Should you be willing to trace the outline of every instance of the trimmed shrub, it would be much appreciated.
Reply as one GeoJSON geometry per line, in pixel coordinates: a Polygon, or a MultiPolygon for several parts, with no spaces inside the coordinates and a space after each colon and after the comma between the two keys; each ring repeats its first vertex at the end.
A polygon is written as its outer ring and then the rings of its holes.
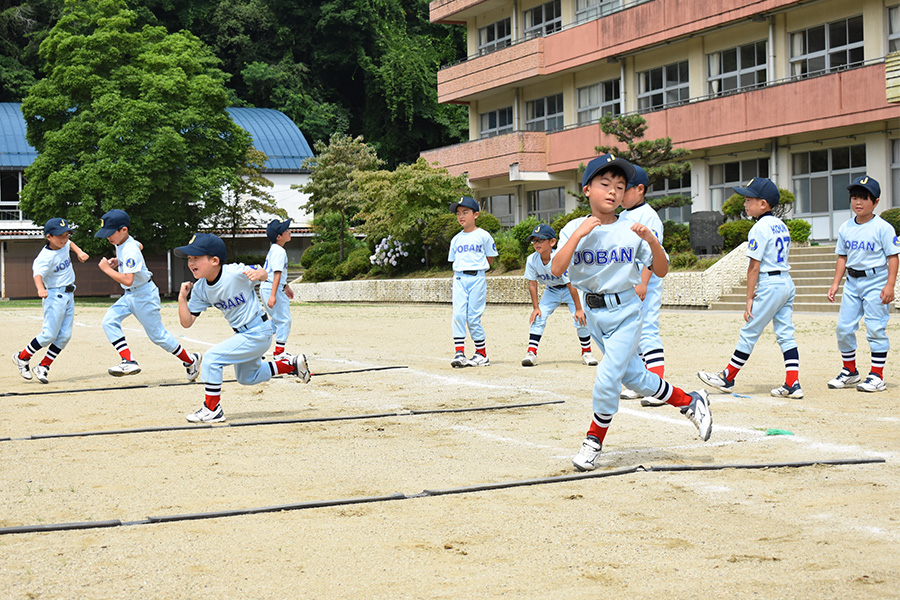
{"type": "Polygon", "coordinates": [[[690,231],[689,224],[683,223],[677,223],[667,219],[663,224],[663,246],[667,253],[672,254],[682,253],[691,251],[690,240],[690,231]]]}
{"type": "Polygon", "coordinates": [[[685,252],[681,252],[671,255],[670,254],[669,267],[673,270],[686,270],[695,266],[698,262],[698,257],[691,251],[689,250],[685,252]]]}
{"type": "Polygon", "coordinates": [[[504,230],[494,235],[495,244],[498,252],[498,262],[507,270],[513,270],[521,268],[524,264],[524,259],[519,240],[516,237],[511,230],[504,230]]]}
{"type": "Polygon", "coordinates": [[[507,231],[519,242],[519,248],[521,256],[528,256],[531,244],[526,240],[537,225],[542,224],[540,220],[533,216],[529,217],[512,227],[507,231]]]}
{"type": "Polygon", "coordinates": [[[792,242],[802,243],[808,241],[811,231],[811,224],[807,221],[803,219],[791,219],[784,222],[789,231],[792,242]]]}
{"type": "Polygon", "coordinates": [[[334,269],[334,273],[335,277],[345,280],[354,278],[368,273],[372,266],[369,257],[368,249],[365,246],[352,251],[344,262],[338,265],[334,269]]]}
{"type": "Polygon", "coordinates": [[[895,231],[895,235],[900,235],[900,208],[894,208],[883,211],[879,216],[893,226],[895,231]]]}
{"type": "MultiPolygon", "coordinates": [[[[487,212],[479,212],[479,216],[476,220],[476,225],[481,228],[492,234],[492,235],[501,230],[502,226],[499,220],[493,215],[487,212]]],[[[451,215],[455,222],[456,218],[456,215],[451,213],[451,215]]]]}
{"type": "Polygon", "coordinates": [[[723,224],[719,227],[718,231],[724,240],[723,252],[727,253],[746,241],[749,231],[755,223],[751,220],[745,219],[744,220],[730,221],[723,224]]]}
{"type": "Polygon", "coordinates": [[[322,261],[320,261],[305,270],[303,274],[303,282],[319,282],[329,280],[334,278],[334,272],[335,266],[331,264],[327,264],[322,261]]]}

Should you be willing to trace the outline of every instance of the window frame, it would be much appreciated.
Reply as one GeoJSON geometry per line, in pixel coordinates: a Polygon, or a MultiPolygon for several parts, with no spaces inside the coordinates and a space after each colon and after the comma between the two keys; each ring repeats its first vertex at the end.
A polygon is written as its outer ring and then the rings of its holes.
{"type": "Polygon", "coordinates": [[[734,188],[745,185],[747,181],[755,177],[769,177],[770,167],[770,159],[765,157],[750,159],[713,164],[709,166],[709,176],[710,210],[721,210],[723,205],[734,193],[734,188]],[[716,183],[715,171],[720,168],[722,172],[721,181],[716,183]],[[733,171],[737,167],[736,178],[728,173],[729,170],[733,171]],[[751,168],[750,163],[755,163],[755,168],[751,168]]]}
{"type": "Polygon", "coordinates": [[[511,18],[507,17],[478,29],[478,54],[482,56],[509,46],[512,44],[512,37],[511,18]],[[505,34],[498,37],[497,28],[502,25],[505,26],[505,34]],[[493,32],[493,40],[488,40],[484,39],[493,32]]]}
{"type": "Polygon", "coordinates": [[[513,121],[513,106],[508,106],[479,114],[479,122],[480,128],[479,135],[480,139],[498,136],[513,132],[515,128],[513,121]],[[490,119],[493,114],[496,124],[494,127],[484,127],[485,118],[490,119]],[[509,118],[507,124],[501,124],[501,116],[509,118]]]}
{"type": "Polygon", "coordinates": [[[850,207],[846,187],[856,177],[865,174],[867,160],[865,144],[854,144],[849,146],[842,146],[791,153],[792,176],[791,180],[792,190],[796,199],[793,207],[795,215],[807,217],[832,214],[837,211],[849,211],[850,207]],[[847,150],[849,167],[843,168],[834,168],[835,152],[847,150]],[[823,184],[827,186],[827,208],[816,210],[814,194],[821,194],[823,184]],[[814,163],[822,161],[823,152],[828,168],[824,170],[813,170],[814,163]],[[806,156],[806,168],[800,167],[799,157],[806,156]],[[854,153],[862,158],[862,165],[853,161],[854,153]],[[839,198],[838,193],[844,193],[839,198]],[[820,189],[814,190],[814,186],[820,189]]]}
{"type": "Polygon", "coordinates": [[[622,114],[621,95],[621,78],[617,78],[600,82],[576,89],[577,117],[577,124],[582,125],[597,122],[606,114],[614,116],[622,114]],[[597,102],[592,102],[589,96],[587,104],[582,104],[583,94],[590,94],[594,87],[597,91],[597,102]],[[614,94],[614,98],[606,98],[610,91],[614,94]]]}
{"type": "Polygon", "coordinates": [[[530,216],[534,216],[543,222],[548,223],[560,215],[565,214],[566,191],[565,187],[554,187],[527,191],[526,196],[526,217],[530,216]],[[555,192],[559,206],[547,208],[542,207],[541,199],[549,192],[555,192]]]}
{"type": "Polygon", "coordinates": [[[558,131],[563,129],[565,125],[564,116],[564,111],[563,94],[559,93],[526,102],[526,107],[525,129],[528,131],[543,131],[548,133],[558,131]],[[552,108],[556,108],[556,112],[550,112],[552,108]],[[534,115],[539,112],[542,113],[538,116],[534,115]]]}
{"type": "Polygon", "coordinates": [[[864,62],[865,39],[864,34],[864,23],[862,14],[840,19],[788,34],[790,53],[789,67],[792,79],[800,79],[825,74],[858,66],[864,62]],[[844,33],[846,37],[846,43],[832,46],[833,28],[844,23],[844,33]],[[820,28],[824,47],[813,51],[809,51],[810,35],[817,35],[820,28]],[[861,38],[857,41],[849,41],[849,34],[852,30],[850,25],[851,21],[858,21],[858,27],[861,38]],[[847,54],[847,61],[837,64],[832,64],[833,57],[842,52],[847,54]],[[810,61],[823,64],[821,68],[810,68],[810,61]],[[858,59],[852,59],[848,56],[851,51],[859,54],[858,59]]]}
{"type": "Polygon", "coordinates": [[[523,11],[524,29],[524,37],[526,40],[545,36],[562,30],[562,21],[561,0],[551,0],[534,8],[523,11]],[[534,25],[534,19],[540,12],[540,22],[534,25]],[[550,11],[550,18],[548,18],[547,12],[550,11]]]}
{"type": "Polygon", "coordinates": [[[766,39],[707,54],[707,89],[710,96],[716,97],[765,86],[768,80],[767,74],[768,64],[768,43],[766,39]],[[742,64],[745,58],[744,50],[753,47],[753,56],[758,60],[761,50],[763,62],[750,66],[742,64]],[[724,55],[729,52],[734,52],[736,69],[723,72],[722,65],[726,62],[724,55]],[[750,84],[743,83],[744,77],[753,76],[754,83],[750,84]],[[726,82],[733,78],[735,85],[724,89],[726,82]],[[718,62],[718,67],[713,66],[713,62],[718,62]],[[719,70],[718,74],[713,74],[714,70],[719,70]],[[763,78],[760,82],[760,73],[763,78]],[[714,89],[718,83],[718,89],[714,89]]]}
{"type": "Polygon", "coordinates": [[[638,81],[638,111],[643,112],[649,112],[679,106],[688,102],[690,98],[689,77],[689,61],[685,60],[642,71],[637,73],[638,81]],[[676,85],[670,85],[673,73],[678,75],[676,85]],[[658,77],[660,87],[651,87],[658,77]],[[678,97],[675,101],[669,98],[674,92],[678,97]],[[654,98],[658,96],[661,102],[657,103],[654,98]]]}

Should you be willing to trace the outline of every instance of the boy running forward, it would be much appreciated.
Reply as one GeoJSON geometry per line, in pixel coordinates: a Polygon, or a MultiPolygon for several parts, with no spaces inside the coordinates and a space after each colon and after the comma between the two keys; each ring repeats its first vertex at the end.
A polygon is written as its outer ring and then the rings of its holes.
{"type": "Polygon", "coordinates": [[[555,231],[548,225],[540,223],[526,239],[533,245],[535,251],[527,258],[524,277],[527,281],[533,308],[530,318],[529,341],[526,354],[522,361],[522,365],[527,367],[536,365],[538,348],[548,317],[561,305],[568,305],[581,346],[581,356],[583,363],[595,367],[598,363],[591,353],[591,342],[590,333],[586,326],[585,316],[576,289],[570,284],[566,273],[558,277],[551,273],[551,261],[554,253],[553,248],[557,241],[555,231]],[[544,292],[538,301],[538,281],[545,285],[544,292]]]}
{"type": "Polygon", "coordinates": [[[244,385],[253,385],[267,381],[276,374],[293,373],[304,383],[308,383],[311,377],[305,355],[291,356],[284,352],[280,361],[263,362],[261,358],[272,344],[273,327],[256,296],[254,283],[267,278],[265,269],[241,264],[224,264],[227,257],[224,241],[212,234],[197,233],[187,245],[174,249],[175,256],[187,259],[188,266],[195,278],[196,283],[184,282],[181,286],[178,299],[178,309],[181,326],[190,328],[202,312],[211,307],[219,309],[234,331],[234,335],[207,351],[202,366],[202,380],[205,385],[205,400],[199,411],[186,415],[188,422],[225,422],[225,415],[220,403],[223,369],[226,365],[233,365],[237,381],[244,385]]]}
{"type": "Polygon", "coordinates": [[[274,219],[267,226],[267,237],[271,244],[265,263],[264,268],[268,274],[266,280],[260,284],[260,295],[267,313],[272,320],[275,330],[275,348],[273,354],[274,359],[279,360],[285,351],[286,342],[290,332],[292,321],[290,310],[290,301],[293,297],[293,290],[286,284],[287,270],[287,255],[284,248],[285,244],[291,240],[291,233],[290,229],[291,219],[284,220],[274,219]]]}
{"type": "Polygon", "coordinates": [[[462,197],[459,201],[450,204],[450,212],[457,214],[457,219],[463,230],[452,239],[448,258],[453,264],[453,287],[452,296],[453,308],[452,331],[456,357],[450,362],[453,368],[490,366],[490,361],[486,352],[485,334],[480,321],[486,305],[486,273],[498,253],[493,239],[489,233],[475,225],[480,211],[478,202],[473,197],[462,197]],[[475,347],[475,353],[470,360],[465,358],[465,342],[467,326],[475,347]]]}
{"type": "Polygon", "coordinates": [[[74,306],[75,276],[69,252],[74,251],[80,262],[84,263],[90,257],[69,239],[72,229],[63,218],[52,218],[45,223],[44,231],[47,242],[33,262],[33,277],[38,296],[42,299],[43,321],[40,333],[21,351],[12,357],[22,377],[27,380],[32,380],[32,373],[29,369],[29,359],[41,348],[50,343],[43,360],[33,368],[34,374],[42,384],[48,383],[50,366],[71,339],[74,319],[74,306]]]}
{"type": "Polygon", "coordinates": [[[602,444],[613,416],[618,410],[620,389],[623,383],[629,388],[677,407],[697,428],[703,441],[709,440],[712,429],[712,419],[705,390],[687,393],[663,380],[655,373],[646,369],[637,352],[642,330],[641,301],[634,289],[639,282],[642,265],[648,265],[658,277],[666,276],[668,261],[664,250],[652,231],[644,225],[618,218],[615,211],[620,204],[628,181],[634,176],[634,168],[628,161],[606,154],[589,161],[582,180],[582,190],[590,203],[591,215],[570,221],[560,232],[560,248],[553,257],[551,271],[559,277],[568,270],[568,277],[582,296],[588,328],[603,353],[593,387],[593,418],[585,440],[572,462],[578,470],[593,470],[602,449],[602,444]]]}
{"type": "Polygon", "coordinates": [[[725,370],[718,373],[698,372],[698,377],[705,383],[726,393],[733,391],[735,377],[747,361],[766,325],[772,321],[776,338],[783,355],[786,383],[770,391],[771,396],[796,399],[802,399],[804,395],[799,383],[799,356],[792,320],[795,286],[789,273],[790,234],[785,224],[771,213],[780,200],[780,193],[776,185],[768,178],[754,178],[744,187],[734,188],[735,192],[745,197],[744,210],[749,216],[758,219],[748,234],[747,300],[744,314],[745,324],[741,329],[737,346],[725,370]]]}
{"type": "MultiPolygon", "coordinates": [[[[641,272],[641,282],[634,288],[642,303],[643,323],[639,353],[647,368],[663,378],[665,367],[664,350],[659,330],[659,326],[662,292],[662,278],[656,276],[649,267],[644,266],[641,272]]],[[[635,177],[629,181],[621,203],[625,210],[620,213],[620,217],[642,224],[648,227],[662,244],[663,240],[663,224],[656,210],[646,203],[645,198],[646,189],[649,185],[649,178],[645,170],[638,165],[634,165],[635,177]]],[[[664,404],[652,398],[646,398],[640,403],[644,406],[660,406],[664,404]]],[[[621,396],[625,399],[637,399],[639,395],[625,388],[621,396]]]]}
{"type": "Polygon", "coordinates": [[[845,270],[847,275],[841,299],[839,318],[836,330],[838,346],[843,362],[843,367],[837,377],[828,382],[828,387],[836,390],[856,384],[857,391],[874,392],[886,390],[883,372],[889,348],[889,340],[886,330],[898,269],[900,242],[892,226],[873,212],[880,199],[880,183],[868,176],[856,177],[849,187],[851,208],[856,216],[840,226],[836,251],[838,255],[833,282],[827,294],[829,301],[833,302],[845,270]],[[865,317],[866,335],[871,351],[871,367],[868,376],[861,383],[856,364],[856,333],[861,317],[865,317]]]}
{"type": "Polygon", "coordinates": [[[110,375],[117,377],[139,374],[141,370],[128,347],[121,324],[124,319],[131,315],[136,317],[152,342],[178,358],[186,369],[188,381],[194,381],[198,376],[201,357],[199,353],[188,353],[164,327],[160,313],[160,300],[158,288],[152,280],[152,274],[147,267],[142,252],[142,245],[130,235],[130,217],[125,211],[114,209],[102,215],[101,227],[94,235],[98,238],[105,238],[116,247],[116,259],[101,258],[99,268],[123,288],[124,293],[107,311],[101,324],[110,342],[122,358],[121,363],[107,369],[110,375]]]}

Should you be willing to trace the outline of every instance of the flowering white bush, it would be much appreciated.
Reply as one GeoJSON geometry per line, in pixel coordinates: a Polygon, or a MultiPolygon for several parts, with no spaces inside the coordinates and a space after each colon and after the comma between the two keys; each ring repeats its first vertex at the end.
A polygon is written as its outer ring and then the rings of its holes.
{"type": "Polygon", "coordinates": [[[396,239],[389,235],[388,237],[384,238],[376,245],[374,254],[369,257],[370,263],[377,266],[389,267],[396,267],[402,259],[409,256],[408,252],[404,249],[409,245],[396,239]]]}

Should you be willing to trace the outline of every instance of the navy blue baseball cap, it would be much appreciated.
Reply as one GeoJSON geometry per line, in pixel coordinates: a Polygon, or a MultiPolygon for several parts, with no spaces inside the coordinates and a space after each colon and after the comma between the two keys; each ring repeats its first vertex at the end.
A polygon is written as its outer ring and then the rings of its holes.
{"type": "Polygon", "coordinates": [[[846,189],[851,190],[855,187],[860,187],[866,190],[874,199],[879,199],[881,194],[881,189],[879,183],[873,178],[866,175],[856,177],[846,189]]]}
{"type": "Polygon", "coordinates": [[[455,213],[459,207],[463,207],[468,208],[476,212],[480,211],[480,207],[478,203],[474,198],[466,196],[462,196],[459,201],[449,204],[449,211],[455,213]]]}
{"type": "Polygon", "coordinates": [[[291,219],[287,219],[283,221],[279,219],[275,219],[268,223],[266,233],[268,239],[271,243],[275,243],[277,237],[289,228],[291,223],[291,219]]]}
{"type": "Polygon", "coordinates": [[[173,253],[180,258],[186,258],[190,256],[217,256],[223,264],[226,260],[227,254],[225,243],[216,235],[207,233],[196,233],[187,245],[175,248],[173,253]]]}
{"type": "Polygon", "coordinates": [[[544,240],[553,239],[557,239],[556,233],[553,228],[546,224],[540,224],[534,228],[530,235],[526,238],[526,242],[530,242],[534,239],[544,240]]]}
{"type": "Polygon", "coordinates": [[[629,189],[638,185],[643,185],[646,190],[649,186],[649,178],[647,172],[641,167],[632,163],[635,173],[634,177],[629,180],[626,189],[629,189]]]}
{"type": "Polygon", "coordinates": [[[774,207],[778,205],[780,200],[780,192],[775,184],[770,179],[758,177],[750,180],[745,187],[738,187],[734,188],[734,192],[746,197],[759,198],[766,200],[770,207],[774,207]]]}
{"type": "Polygon", "coordinates": [[[123,227],[130,227],[130,217],[124,210],[114,209],[105,213],[101,219],[101,229],[96,232],[94,237],[101,238],[107,238],[118,230],[123,227]]]}
{"type": "Polygon", "coordinates": [[[635,176],[635,172],[634,165],[625,159],[618,158],[611,154],[604,154],[591,160],[585,169],[582,179],[582,187],[586,187],[597,174],[612,167],[619,167],[625,174],[626,182],[630,182],[635,176]]]}
{"type": "Polygon", "coordinates": [[[45,223],[44,228],[44,233],[47,234],[56,236],[64,234],[64,233],[74,231],[63,218],[52,218],[45,223]]]}

